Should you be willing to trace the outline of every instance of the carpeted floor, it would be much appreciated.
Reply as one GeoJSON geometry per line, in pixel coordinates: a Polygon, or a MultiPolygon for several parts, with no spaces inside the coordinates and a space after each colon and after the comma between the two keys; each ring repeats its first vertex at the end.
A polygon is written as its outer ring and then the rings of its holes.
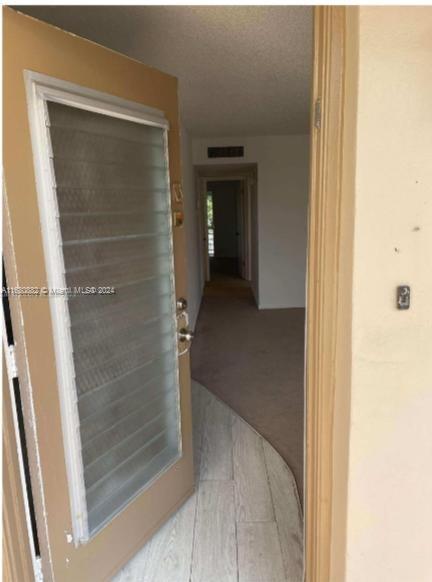
{"type": "Polygon", "coordinates": [[[305,309],[257,310],[250,289],[240,282],[229,283],[225,280],[210,284],[206,288],[197,324],[192,350],[192,377],[221,398],[273,445],[293,471],[298,487],[300,498],[303,499],[303,419],[304,397],[303,389],[304,359],[304,327],[305,309]]]}

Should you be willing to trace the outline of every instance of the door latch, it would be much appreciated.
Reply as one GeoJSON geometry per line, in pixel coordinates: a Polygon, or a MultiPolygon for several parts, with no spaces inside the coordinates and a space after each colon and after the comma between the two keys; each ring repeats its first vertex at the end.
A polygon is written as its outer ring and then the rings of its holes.
{"type": "Polygon", "coordinates": [[[191,347],[191,343],[194,337],[194,332],[185,327],[179,329],[178,333],[179,347],[179,351],[178,355],[181,356],[187,353],[191,347]]]}
{"type": "Polygon", "coordinates": [[[191,342],[194,337],[194,333],[186,328],[181,328],[178,333],[180,342],[191,342]]]}
{"type": "Polygon", "coordinates": [[[189,323],[189,319],[187,311],[187,299],[181,297],[176,300],[177,319],[178,333],[179,351],[178,355],[180,356],[188,352],[190,348],[190,345],[194,336],[194,333],[188,329],[189,323]]]}
{"type": "Polygon", "coordinates": [[[176,304],[177,312],[182,312],[186,310],[188,305],[187,301],[185,298],[181,297],[177,299],[176,304]]]}

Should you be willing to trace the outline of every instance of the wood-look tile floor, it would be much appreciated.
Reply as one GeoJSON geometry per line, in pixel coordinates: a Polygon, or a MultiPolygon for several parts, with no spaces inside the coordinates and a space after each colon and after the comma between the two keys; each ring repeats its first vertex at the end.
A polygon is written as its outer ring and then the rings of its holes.
{"type": "Polygon", "coordinates": [[[198,383],[193,382],[194,451],[197,486],[196,492],[115,577],[112,582],[301,582],[303,569],[303,522],[296,486],[292,473],[280,456],[267,442],[229,408],[198,383]]]}

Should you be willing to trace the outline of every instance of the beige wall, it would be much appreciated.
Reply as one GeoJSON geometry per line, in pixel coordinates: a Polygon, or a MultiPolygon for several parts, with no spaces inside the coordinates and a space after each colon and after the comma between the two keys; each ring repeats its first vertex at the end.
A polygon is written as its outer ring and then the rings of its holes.
{"type": "Polygon", "coordinates": [[[350,454],[349,466],[346,581],[351,582],[430,582],[432,578],[432,7],[361,7],[359,11],[359,81],[356,160],[353,304],[353,343],[350,454]],[[398,311],[395,306],[395,291],[398,284],[410,284],[412,291],[412,308],[408,311],[398,311]]]}

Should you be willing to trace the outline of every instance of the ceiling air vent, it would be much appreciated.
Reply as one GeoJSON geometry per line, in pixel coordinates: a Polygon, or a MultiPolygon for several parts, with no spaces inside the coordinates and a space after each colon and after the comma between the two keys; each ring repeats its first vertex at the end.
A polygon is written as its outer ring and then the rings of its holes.
{"type": "Polygon", "coordinates": [[[244,157],[244,146],[220,146],[218,147],[208,147],[208,158],[237,158],[244,157]]]}

